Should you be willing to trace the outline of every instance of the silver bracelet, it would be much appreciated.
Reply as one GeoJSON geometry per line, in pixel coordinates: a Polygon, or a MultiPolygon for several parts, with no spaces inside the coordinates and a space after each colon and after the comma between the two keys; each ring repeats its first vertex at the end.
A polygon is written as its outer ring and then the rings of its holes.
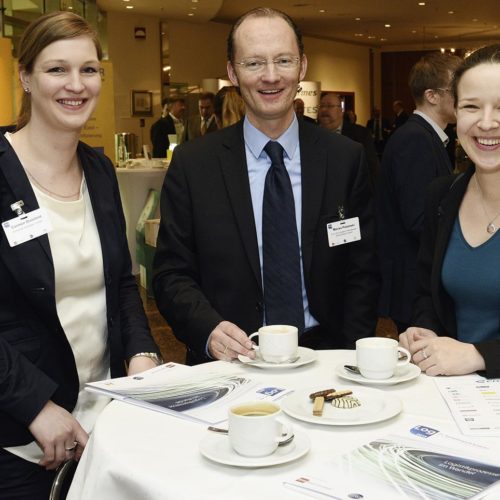
{"type": "Polygon", "coordinates": [[[156,353],[152,352],[141,352],[134,355],[130,358],[129,362],[133,359],[139,357],[146,357],[152,359],[156,364],[158,366],[164,363],[164,361],[162,357],[156,353]]]}

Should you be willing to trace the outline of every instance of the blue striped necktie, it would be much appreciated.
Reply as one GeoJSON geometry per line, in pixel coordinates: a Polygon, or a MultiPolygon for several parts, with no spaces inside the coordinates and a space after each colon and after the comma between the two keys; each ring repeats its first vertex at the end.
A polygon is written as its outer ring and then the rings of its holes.
{"type": "Polygon", "coordinates": [[[272,163],[266,175],[264,192],[262,225],[264,297],[266,324],[283,324],[297,326],[300,335],[304,329],[304,313],[303,308],[299,242],[296,223],[294,198],[290,179],[283,160],[283,147],[277,142],[269,140],[264,149],[270,158],[272,163]]]}

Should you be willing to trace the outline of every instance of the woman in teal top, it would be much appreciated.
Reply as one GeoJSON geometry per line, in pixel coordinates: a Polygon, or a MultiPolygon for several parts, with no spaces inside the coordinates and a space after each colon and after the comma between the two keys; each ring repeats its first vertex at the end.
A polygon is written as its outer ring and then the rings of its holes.
{"type": "Polygon", "coordinates": [[[469,56],[456,71],[449,91],[454,95],[457,120],[457,134],[462,146],[474,164],[465,173],[455,177],[439,178],[432,184],[428,194],[425,225],[421,240],[418,268],[418,291],[415,303],[413,326],[400,335],[400,344],[408,348],[412,354],[412,359],[427,375],[460,375],[484,370],[487,377],[500,377],[500,241],[500,170],[500,45],[493,45],[478,50],[469,56]]]}

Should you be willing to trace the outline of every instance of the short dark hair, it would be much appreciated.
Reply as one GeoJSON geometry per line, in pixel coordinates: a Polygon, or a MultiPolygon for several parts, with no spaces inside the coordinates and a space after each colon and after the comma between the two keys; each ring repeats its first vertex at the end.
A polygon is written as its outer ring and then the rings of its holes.
{"type": "Polygon", "coordinates": [[[211,103],[213,103],[215,98],[215,94],[212,92],[201,92],[198,98],[199,101],[204,100],[210,100],[211,103]]]}
{"type": "Polygon", "coordinates": [[[234,55],[235,51],[234,46],[234,39],[235,33],[238,28],[247,18],[254,17],[277,17],[281,18],[291,27],[294,32],[300,55],[301,58],[304,52],[304,47],[302,39],[302,34],[299,28],[292,18],[285,13],[279,10],[266,7],[260,7],[251,10],[241,16],[232,27],[227,39],[227,60],[234,63],[234,55]]]}
{"type": "Polygon", "coordinates": [[[423,57],[413,66],[409,76],[409,84],[410,90],[414,99],[417,104],[423,103],[425,91],[429,89],[435,89],[448,87],[449,81],[449,72],[453,73],[462,60],[458,56],[438,53],[434,53],[423,57]]]}
{"type": "Polygon", "coordinates": [[[457,106],[458,96],[458,85],[465,72],[481,64],[500,64],[500,44],[495,44],[483,47],[476,50],[466,57],[455,71],[450,87],[454,98],[455,107],[457,106]]]}

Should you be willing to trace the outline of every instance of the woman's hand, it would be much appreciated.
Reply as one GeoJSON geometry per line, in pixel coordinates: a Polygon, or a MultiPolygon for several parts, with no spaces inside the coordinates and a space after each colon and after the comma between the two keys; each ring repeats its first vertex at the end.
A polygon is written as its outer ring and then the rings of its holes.
{"type": "Polygon", "coordinates": [[[75,418],[68,411],[49,400],[29,426],[30,431],[44,452],[44,456],[38,464],[49,470],[55,469],[64,461],[71,459],[79,460],[82,454],[88,440],[88,435],[75,418]]]}
{"type": "Polygon", "coordinates": [[[412,361],[421,368],[422,371],[431,376],[442,375],[463,375],[486,369],[484,359],[479,353],[473,344],[458,341],[449,337],[438,337],[433,331],[424,329],[412,327],[400,335],[400,344],[407,347],[412,355],[412,361]]]}

